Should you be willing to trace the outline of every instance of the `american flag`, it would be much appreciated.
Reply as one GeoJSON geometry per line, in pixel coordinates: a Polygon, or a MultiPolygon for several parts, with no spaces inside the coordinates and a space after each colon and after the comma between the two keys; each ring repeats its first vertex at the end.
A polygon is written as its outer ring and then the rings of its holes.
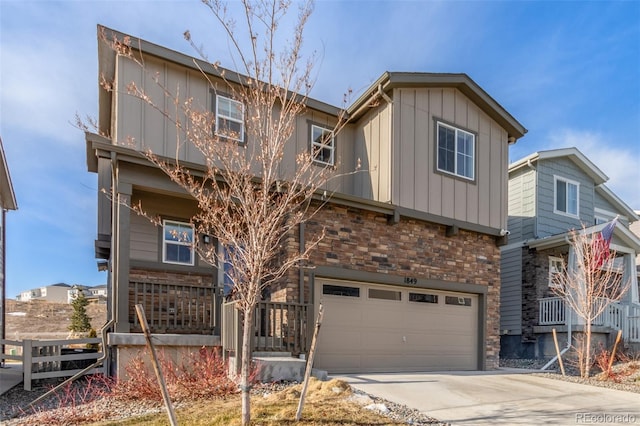
{"type": "Polygon", "coordinates": [[[609,247],[613,236],[614,230],[617,224],[618,216],[612,220],[612,221],[606,224],[598,235],[593,238],[592,243],[592,261],[593,269],[599,269],[609,257],[609,247]]]}

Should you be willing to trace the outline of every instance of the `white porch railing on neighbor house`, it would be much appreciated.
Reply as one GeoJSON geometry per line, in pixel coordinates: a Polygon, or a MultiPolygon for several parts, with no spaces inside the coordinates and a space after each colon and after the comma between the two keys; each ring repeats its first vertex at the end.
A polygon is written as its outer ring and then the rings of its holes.
{"type": "Polygon", "coordinates": [[[565,304],[563,299],[559,297],[550,297],[550,298],[539,299],[539,325],[558,325],[565,324],[565,304]]]}
{"type": "MultiPolygon", "coordinates": [[[[591,325],[603,326],[623,331],[623,337],[630,342],[640,342],[640,305],[636,304],[627,305],[617,302],[611,302],[602,313],[595,318],[591,325]]],[[[539,299],[539,325],[565,325],[567,318],[566,314],[568,310],[563,299],[559,297],[550,297],[548,298],[539,299]]],[[[576,313],[571,310],[571,320],[572,324],[578,324],[578,319],[576,313]]],[[[595,303],[602,303],[607,299],[601,298],[595,303]]]]}
{"type": "Polygon", "coordinates": [[[640,342],[640,304],[636,304],[634,303],[627,307],[628,311],[627,316],[628,319],[627,324],[627,330],[628,340],[632,342],[640,342]]]}

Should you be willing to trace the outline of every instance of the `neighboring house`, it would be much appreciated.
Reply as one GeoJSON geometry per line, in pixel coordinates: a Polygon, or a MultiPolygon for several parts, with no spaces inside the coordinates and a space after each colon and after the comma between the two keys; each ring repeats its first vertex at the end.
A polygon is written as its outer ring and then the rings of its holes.
{"type": "Polygon", "coordinates": [[[27,302],[33,300],[40,300],[48,302],[64,303],[68,303],[68,296],[69,292],[72,287],[68,284],[62,283],[58,283],[21,292],[16,298],[17,301],[27,302]]]}
{"type": "MultiPolygon", "coordinates": [[[[299,244],[325,227],[326,236],[304,267],[291,272],[280,286],[272,286],[256,317],[255,350],[306,353],[320,299],[326,311],[314,365],[332,372],[454,370],[494,369],[498,364],[499,338],[500,249],[507,225],[507,175],[509,146],[524,135],[527,130],[466,74],[384,73],[349,107],[347,127],[318,150],[318,165],[332,167],[340,176],[329,200],[319,213],[288,239],[286,250],[297,250],[299,244]],[[348,174],[361,161],[363,172],[348,174]]],[[[178,231],[201,243],[218,247],[214,236],[196,236],[189,222],[197,207],[191,199],[139,153],[144,143],[158,155],[175,159],[175,127],[169,126],[155,110],[126,94],[130,81],[161,97],[151,81],[160,78],[192,99],[193,105],[210,105],[221,119],[224,108],[232,110],[240,134],[244,126],[243,106],[223,94],[227,92],[218,72],[205,63],[134,37],[130,44],[139,50],[151,74],[147,76],[136,64],[99,41],[99,74],[113,83],[114,92],[99,89],[99,134],[86,133],[88,170],[97,174],[99,188],[96,257],[109,266],[109,341],[112,359],[121,367],[145,344],[133,305],[142,304],[153,333],[164,333],[162,344],[192,349],[203,345],[233,348],[231,341],[238,328],[228,325],[235,311],[222,301],[224,268],[207,265],[189,247],[171,237],[178,231]],[[140,203],[148,214],[161,218],[158,228],[126,206],[140,203]],[[212,87],[199,71],[199,66],[208,74],[212,87]]],[[[332,131],[340,109],[309,98],[305,115],[300,117],[288,161],[295,165],[296,150],[313,150],[316,135],[332,131]]],[[[203,156],[188,144],[178,150],[180,161],[202,171],[203,156]]],[[[98,31],[122,40],[126,35],[100,27],[98,31]]],[[[227,71],[226,78],[233,80],[235,74],[227,71]]]]}
{"type": "MultiPolygon", "coordinates": [[[[573,250],[568,243],[569,232],[573,229],[580,230],[584,224],[588,233],[598,233],[610,221],[619,216],[610,247],[616,251],[625,282],[630,282],[630,289],[620,303],[612,304],[607,314],[596,321],[594,332],[606,335],[622,327],[627,342],[639,339],[639,309],[636,257],[640,250],[640,239],[629,228],[629,223],[639,221],[638,215],[604,184],[609,178],[575,147],[537,152],[509,165],[509,217],[508,228],[510,232],[508,245],[502,246],[501,321],[501,358],[519,357],[528,358],[554,356],[554,347],[550,337],[552,328],[556,328],[566,342],[567,320],[564,304],[552,291],[552,276],[564,266],[571,267],[567,262],[573,250]]],[[[580,330],[583,326],[574,318],[572,330],[580,330]]]]}
{"type": "Polygon", "coordinates": [[[107,297],[107,285],[102,285],[93,287],[82,285],[76,284],[71,287],[68,291],[67,296],[67,302],[72,303],[73,301],[81,291],[89,302],[105,302],[107,297]]]}
{"type": "MultiPolygon", "coordinates": [[[[2,141],[0,138],[0,208],[1,212],[0,225],[0,297],[2,298],[0,304],[0,340],[5,339],[6,325],[5,321],[6,311],[6,213],[10,210],[17,210],[17,203],[6,159],[2,141]]],[[[0,350],[4,351],[4,346],[0,350]]]]}

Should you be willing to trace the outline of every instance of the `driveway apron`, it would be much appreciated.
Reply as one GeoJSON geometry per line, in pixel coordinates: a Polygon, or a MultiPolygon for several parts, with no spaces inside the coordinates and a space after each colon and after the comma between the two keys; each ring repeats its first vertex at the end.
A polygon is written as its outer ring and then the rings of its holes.
{"type": "Polygon", "coordinates": [[[490,372],[473,372],[366,374],[357,374],[336,376],[362,391],[418,410],[441,421],[457,425],[525,425],[640,424],[640,394],[569,382],[512,371],[499,370],[490,372]]]}

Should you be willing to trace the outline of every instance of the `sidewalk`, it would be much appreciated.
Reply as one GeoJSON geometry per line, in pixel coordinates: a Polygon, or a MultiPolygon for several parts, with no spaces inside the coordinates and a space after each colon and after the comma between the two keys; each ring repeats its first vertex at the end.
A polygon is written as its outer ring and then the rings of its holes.
{"type": "Polygon", "coordinates": [[[18,385],[23,382],[23,378],[22,363],[5,363],[5,367],[0,368],[0,395],[2,395],[9,390],[14,387],[18,385]]]}

